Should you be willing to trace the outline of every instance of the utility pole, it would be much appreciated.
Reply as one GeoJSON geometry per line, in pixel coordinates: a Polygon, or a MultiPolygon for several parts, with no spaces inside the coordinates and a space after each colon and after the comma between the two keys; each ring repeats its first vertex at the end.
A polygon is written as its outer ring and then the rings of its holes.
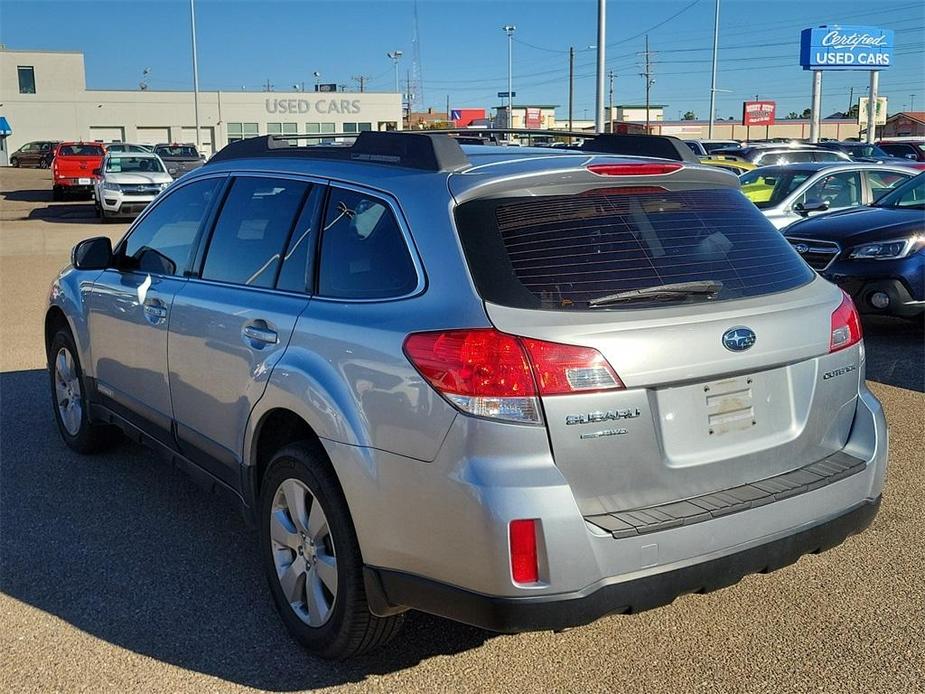
{"type": "Polygon", "coordinates": [[[368,77],[363,75],[358,76],[353,76],[351,79],[359,83],[359,92],[362,93],[365,91],[365,84],[368,77]]]}
{"type": "Polygon", "coordinates": [[[609,72],[609,101],[607,119],[609,126],[609,132],[613,135],[613,104],[614,82],[615,75],[612,69],[609,72]]]}
{"type": "Polygon", "coordinates": [[[508,89],[507,93],[508,97],[507,108],[507,128],[513,128],[513,124],[512,101],[513,97],[512,80],[512,38],[517,26],[511,25],[506,25],[501,28],[506,33],[508,40],[508,89]]]}
{"type": "Polygon", "coordinates": [[[717,87],[716,83],[717,77],[718,46],[719,28],[719,20],[720,0],[715,0],[714,21],[713,51],[712,56],[712,72],[710,96],[710,109],[708,131],[708,138],[713,139],[716,105],[716,97],[717,87]]]}
{"type": "Polygon", "coordinates": [[[597,133],[603,132],[604,93],[606,38],[606,0],[598,0],[598,25],[597,48],[597,74],[596,105],[595,129],[597,133]]]}
{"type": "Polygon", "coordinates": [[[406,70],[406,91],[405,95],[407,107],[406,108],[406,126],[409,130],[411,127],[411,112],[412,106],[411,83],[411,79],[410,70],[406,70]]]}
{"type": "MultiPolygon", "coordinates": [[[[568,111],[569,131],[573,131],[573,108],[574,86],[574,47],[569,47],[569,81],[568,104],[568,111]]],[[[571,137],[568,141],[571,142],[571,137]]]]}
{"type": "Polygon", "coordinates": [[[646,34],[645,38],[644,67],[644,71],[639,75],[644,77],[645,81],[646,105],[645,103],[646,113],[646,133],[650,133],[650,88],[654,83],[654,79],[652,79],[651,54],[649,50],[648,35],[646,34]]]}
{"type": "Polygon", "coordinates": [[[400,93],[399,76],[399,62],[403,54],[403,52],[399,50],[394,50],[386,54],[389,59],[392,60],[394,67],[394,72],[395,92],[400,93]]]}
{"type": "Polygon", "coordinates": [[[872,144],[876,141],[876,111],[878,95],[879,81],[879,70],[870,70],[870,77],[868,111],[867,143],[872,144]]]}
{"type": "Polygon", "coordinates": [[[451,122],[450,101],[450,96],[448,93],[446,96],[446,119],[448,123],[451,122]]]}
{"type": "MultiPolygon", "coordinates": [[[[193,76],[194,98],[195,141],[197,151],[200,151],[201,146],[199,111],[199,93],[198,70],[196,39],[196,32],[195,17],[194,0],[190,0],[191,29],[193,76]]],[[[215,144],[213,141],[213,149],[215,144]]]]}
{"type": "Polygon", "coordinates": [[[849,107],[846,113],[846,117],[850,119],[850,112],[853,106],[853,94],[854,88],[853,86],[849,88],[849,107]]]}
{"type": "Polygon", "coordinates": [[[915,111],[914,106],[914,101],[916,94],[910,94],[910,106],[909,110],[910,112],[914,112],[915,111]]]}

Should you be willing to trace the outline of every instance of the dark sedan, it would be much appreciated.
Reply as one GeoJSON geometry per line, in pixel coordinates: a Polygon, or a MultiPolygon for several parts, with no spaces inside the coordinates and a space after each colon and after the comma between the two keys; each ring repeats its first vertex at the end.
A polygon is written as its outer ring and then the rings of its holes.
{"type": "Polygon", "coordinates": [[[806,261],[824,277],[836,283],[851,294],[860,312],[886,314],[909,318],[925,315],[925,174],[921,174],[894,189],[872,205],[850,209],[800,221],[788,227],[785,236],[806,261]]]}

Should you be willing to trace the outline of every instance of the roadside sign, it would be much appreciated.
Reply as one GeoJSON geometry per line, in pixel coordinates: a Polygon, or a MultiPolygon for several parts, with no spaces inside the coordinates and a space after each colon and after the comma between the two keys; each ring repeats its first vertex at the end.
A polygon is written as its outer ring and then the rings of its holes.
{"type": "Polygon", "coordinates": [[[756,125],[763,125],[767,126],[775,124],[776,102],[772,101],[745,101],[743,105],[742,125],[749,126],[756,125]]]}
{"type": "Polygon", "coordinates": [[[542,124],[541,108],[529,107],[526,109],[525,126],[527,128],[540,128],[542,124]]]}
{"type": "Polygon", "coordinates": [[[337,83],[322,83],[315,85],[315,92],[337,92],[337,83]]]}
{"type": "MultiPolygon", "coordinates": [[[[858,101],[858,122],[861,129],[865,129],[868,125],[869,97],[860,97],[858,101]]],[[[875,125],[885,125],[887,118],[887,97],[877,97],[875,113],[875,125]]]]}
{"type": "Polygon", "coordinates": [[[870,26],[857,26],[825,25],[820,27],[804,29],[801,33],[800,63],[804,70],[881,70],[891,67],[894,47],[894,31],[870,26]]]}
{"type": "MultiPolygon", "coordinates": [[[[505,91],[501,92],[497,92],[498,98],[508,98],[509,96],[509,92],[505,91]]],[[[513,98],[517,96],[517,95],[516,91],[515,91],[511,93],[513,98]]]]}

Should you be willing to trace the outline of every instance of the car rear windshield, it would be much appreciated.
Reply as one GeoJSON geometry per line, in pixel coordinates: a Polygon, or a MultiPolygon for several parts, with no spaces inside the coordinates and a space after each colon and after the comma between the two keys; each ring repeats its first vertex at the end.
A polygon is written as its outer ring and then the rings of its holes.
{"type": "Polygon", "coordinates": [[[199,156],[195,147],[189,146],[164,146],[156,148],[155,153],[162,157],[175,158],[198,158],[199,156]]]}
{"type": "Polygon", "coordinates": [[[95,145],[84,145],[65,145],[60,147],[57,156],[103,156],[103,150],[101,146],[95,145]]]}
{"type": "MultiPolygon", "coordinates": [[[[791,289],[812,280],[814,274],[770,223],[737,189],[715,189],[668,191],[656,188],[599,189],[584,194],[484,199],[464,203],[455,210],[458,232],[478,291],[485,300],[512,307],[551,310],[589,310],[591,300],[622,292],[685,282],[722,283],[712,301],[762,295],[791,289]]],[[[613,304],[614,309],[651,305],[652,301],[613,304]]],[[[670,300],[686,301],[694,298],[677,296],[670,300]]]]}

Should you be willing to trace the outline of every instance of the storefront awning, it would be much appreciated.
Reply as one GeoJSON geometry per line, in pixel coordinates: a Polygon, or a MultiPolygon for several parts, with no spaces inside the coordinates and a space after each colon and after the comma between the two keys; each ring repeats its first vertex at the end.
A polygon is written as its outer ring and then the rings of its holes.
{"type": "Polygon", "coordinates": [[[4,116],[0,116],[0,136],[7,136],[12,134],[12,130],[7,120],[4,116]]]}

